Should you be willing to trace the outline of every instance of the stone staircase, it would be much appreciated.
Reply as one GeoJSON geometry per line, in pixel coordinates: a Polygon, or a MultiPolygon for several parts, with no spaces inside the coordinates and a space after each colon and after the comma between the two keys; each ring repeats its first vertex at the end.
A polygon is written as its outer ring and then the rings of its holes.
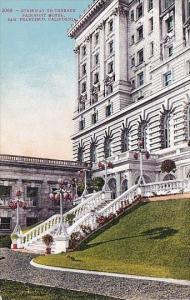
{"type": "MultiPolygon", "coordinates": [[[[69,237],[70,237],[72,233],[81,231],[81,225],[90,226],[93,231],[98,227],[97,221],[97,217],[100,216],[108,217],[111,214],[116,214],[117,211],[124,206],[130,205],[136,201],[138,195],[141,195],[143,197],[148,197],[156,195],[166,195],[177,194],[183,192],[190,192],[190,181],[188,180],[183,181],[181,180],[172,181],[158,182],[142,185],[137,184],[132,187],[121,195],[115,199],[111,199],[111,193],[101,191],[93,194],[89,197],[84,200],[79,204],[75,207],[63,215],[63,219],[66,226],[69,237]],[[69,226],[70,225],[66,222],[66,218],[68,214],[74,214],[73,224],[69,226]]],[[[60,215],[56,214],[44,222],[38,225],[26,233],[21,235],[20,240],[20,247],[35,253],[45,253],[45,247],[42,241],[42,237],[46,234],[50,234],[54,237],[60,221],[60,215]]],[[[55,250],[55,240],[52,246],[52,254],[55,250]]]]}

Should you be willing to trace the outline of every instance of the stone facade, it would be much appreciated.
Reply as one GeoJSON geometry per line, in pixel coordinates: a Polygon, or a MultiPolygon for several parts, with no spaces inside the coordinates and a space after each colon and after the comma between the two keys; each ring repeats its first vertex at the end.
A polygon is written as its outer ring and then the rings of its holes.
{"type": "Polygon", "coordinates": [[[81,161],[89,161],[93,162],[94,176],[104,176],[104,172],[98,170],[97,163],[105,159],[114,162],[114,169],[108,171],[109,184],[114,193],[118,195],[136,182],[139,176],[139,160],[134,160],[134,153],[137,149],[139,140],[143,141],[143,148],[151,153],[150,160],[144,160],[144,173],[146,181],[151,181],[168,179],[165,174],[161,174],[160,165],[162,161],[169,158],[175,160],[178,172],[169,178],[185,179],[190,176],[190,151],[186,143],[190,138],[190,5],[189,0],[162,0],[158,1],[150,0],[96,0],[72,27],[68,35],[76,40],[75,50],[77,73],[77,93],[74,117],[74,132],[73,137],[74,159],[81,161]]]}
{"type": "MultiPolygon", "coordinates": [[[[22,194],[21,198],[26,202],[27,209],[19,208],[20,222],[21,227],[23,228],[32,224],[46,219],[52,215],[59,212],[59,201],[53,202],[48,198],[53,189],[60,187],[57,182],[60,177],[66,180],[76,177],[77,173],[82,167],[79,163],[72,161],[56,160],[39,158],[5,155],[0,155],[0,234],[5,234],[11,231],[14,227],[16,223],[16,210],[14,210],[9,207],[10,201],[15,199],[16,195],[16,191],[21,190],[22,194]]],[[[65,209],[67,209],[72,204],[68,203],[65,209]]]]}

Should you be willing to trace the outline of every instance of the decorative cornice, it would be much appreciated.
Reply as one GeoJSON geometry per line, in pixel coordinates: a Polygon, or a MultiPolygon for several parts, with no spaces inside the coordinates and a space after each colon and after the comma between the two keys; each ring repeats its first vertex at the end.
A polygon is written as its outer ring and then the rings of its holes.
{"type": "Polygon", "coordinates": [[[117,15],[121,16],[122,15],[123,16],[127,16],[128,14],[128,8],[126,6],[120,5],[114,9],[112,13],[112,15],[118,16],[117,15]]]}
{"type": "Polygon", "coordinates": [[[93,3],[89,8],[79,19],[71,28],[68,33],[68,36],[72,38],[76,38],[78,35],[80,31],[90,19],[94,19],[98,12],[102,10],[105,7],[109,5],[112,1],[113,0],[97,0],[93,2],[93,3]]]}

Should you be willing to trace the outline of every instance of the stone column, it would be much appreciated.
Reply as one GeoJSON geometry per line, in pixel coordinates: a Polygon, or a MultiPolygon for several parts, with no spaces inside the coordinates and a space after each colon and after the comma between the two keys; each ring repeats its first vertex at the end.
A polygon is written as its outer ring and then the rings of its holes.
{"type": "Polygon", "coordinates": [[[116,197],[119,197],[121,193],[121,175],[119,171],[117,174],[116,172],[116,197]]]}

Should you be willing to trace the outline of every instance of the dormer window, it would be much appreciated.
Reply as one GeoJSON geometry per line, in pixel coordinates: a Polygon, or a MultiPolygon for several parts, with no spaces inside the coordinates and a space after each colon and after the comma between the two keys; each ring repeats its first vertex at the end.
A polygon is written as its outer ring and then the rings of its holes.
{"type": "Polygon", "coordinates": [[[143,6],[141,2],[137,7],[136,10],[137,19],[141,18],[143,15],[143,6]]]}

